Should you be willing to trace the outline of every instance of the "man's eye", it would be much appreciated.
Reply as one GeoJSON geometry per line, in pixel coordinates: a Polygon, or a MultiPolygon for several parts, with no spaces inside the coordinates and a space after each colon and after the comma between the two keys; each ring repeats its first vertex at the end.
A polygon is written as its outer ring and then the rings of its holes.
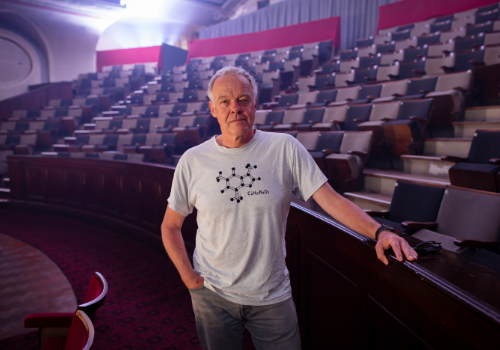
{"type": "Polygon", "coordinates": [[[240,104],[245,105],[249,103],[250,102],[246,99],[240,99],[239,102],[240,104]]]}

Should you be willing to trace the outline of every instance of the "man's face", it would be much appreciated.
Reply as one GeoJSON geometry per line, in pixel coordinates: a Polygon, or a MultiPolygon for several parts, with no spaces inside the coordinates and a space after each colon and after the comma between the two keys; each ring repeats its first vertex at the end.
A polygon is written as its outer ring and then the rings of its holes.
{"type": "Polygon", "coordinates": [[[244,77],[240,75],[228,74],[220,77],[215,80],[212,90],[213,100],[209,104],[212,115],[218,119],[223,137],[238,138],[245,138],[253,134],[253,126],[255,118],[256,106],[250,82],[244,77]]]}

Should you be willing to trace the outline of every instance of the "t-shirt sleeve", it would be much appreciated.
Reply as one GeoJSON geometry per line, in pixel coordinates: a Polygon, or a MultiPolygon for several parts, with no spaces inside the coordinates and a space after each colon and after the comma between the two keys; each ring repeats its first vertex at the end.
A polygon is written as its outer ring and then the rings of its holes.
{"type": "Polygon", "coordinates": [[[189,187],[190,177],[191,172],[186,159],[186,154],[180,158],[180,159],[175,171],[170,194],[168,201],[170,208],[184,216],[188,215],[193,212],[194,204],[190,201],[189,192],[189,187]]]}
{"type": "Polygon", "coordinates": [[[306,201],[328,180],[304,146],[295,139],[293,139],[293,156],[292,165],[293,187],[293,192],[297,198],[306,201]]]}

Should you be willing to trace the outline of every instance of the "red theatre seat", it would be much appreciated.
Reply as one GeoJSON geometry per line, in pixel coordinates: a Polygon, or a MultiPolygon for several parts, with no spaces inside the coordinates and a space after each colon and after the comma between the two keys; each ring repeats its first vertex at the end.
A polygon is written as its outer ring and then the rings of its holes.
{"type": "Polygon", "coordinates": [[[87,350],[91,348],[94,337],[94,328],[91,320],[83,311],[77,310],[75,314],[72,316],[71,325],[67,337],[48,337],[43,344],[40,350],[87,350]]]}
{"type": "MultiPolygon", "coordinates": [[[[40,334],[39,333],[40,345],[45,344],[45,340],[50,337],[54,338],[67,336],[75,316],[73,313],[35,313],[27,316],[24,321],[25,328],[39,328],[40,334]]],[[[108,286],[106,280],[99,272],[96,272],[92,278],[83,304],[78,306],[78,310],[84,311],[85,315],[92,321],[94,320],[96,311],[103,305],[108,291],[108,286]]]]}

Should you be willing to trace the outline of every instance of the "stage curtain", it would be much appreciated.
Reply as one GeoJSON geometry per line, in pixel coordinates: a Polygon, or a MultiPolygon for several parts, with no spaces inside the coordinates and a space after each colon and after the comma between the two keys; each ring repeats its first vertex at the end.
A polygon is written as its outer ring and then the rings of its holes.
{"type": "Polygon", "coordinates": [[[257,32],[332,17],[341,16],[341,48],[345,49],[355,46],[356,39],[374,35],[377,28],[379,6],[393,3],[400,0],[287,0],[264,8],[244,16],[239,17],[233,20],[223,22],[201,29],[200,34],[200,39],[206,39],[257,32]]]}
{"type": "Polygon", "coordinates": [[[308,22],[290,26],[252,33],[194,41],[190,42],[188,56],[188,60],[192,57],[202,57],[221,56],[231,54],[271,49],[279,47],[293,46],[311,42],[332,40],[334,46],[338,46],[340,39],[340,17],[333,17],[321,20],[308,22]]]}
{"type": "Polygon", "coordinates": [[[475,8],[491,5],[499,2],[499,0],[418,0],[405,0],[395,3],[379,7],[379,21],[377,30],[401,26],[414,23],[425,20],[430,18],[444,16],[469,10],[475,8]]]}

